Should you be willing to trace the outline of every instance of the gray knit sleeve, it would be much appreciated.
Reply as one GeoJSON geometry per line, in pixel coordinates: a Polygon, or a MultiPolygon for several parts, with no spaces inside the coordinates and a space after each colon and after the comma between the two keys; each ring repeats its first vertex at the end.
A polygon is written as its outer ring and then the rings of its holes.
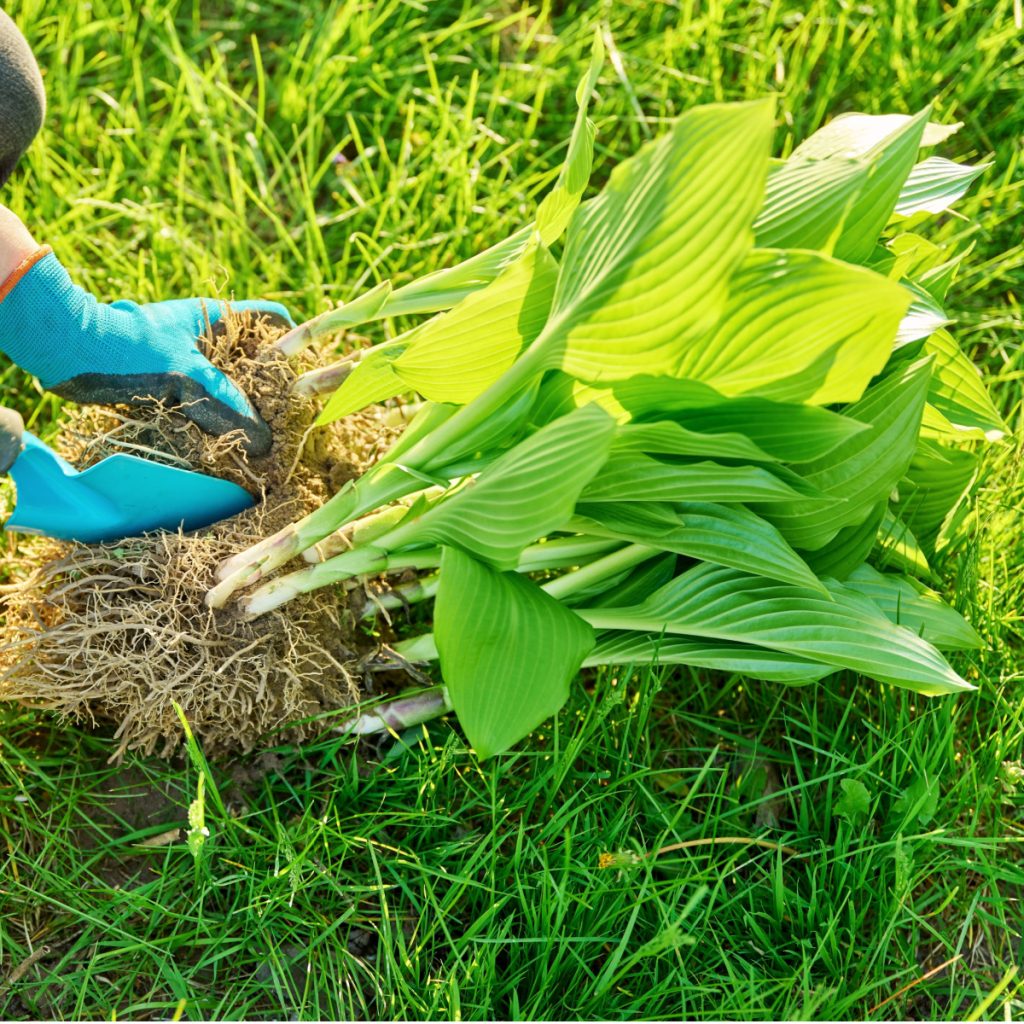
{"type": "Polygon", "coordinates": [[[0,9],[0,186],[5,182],[42,125],[45,109],[45,92],[40,72],[27,42],[9,16],[0,9]]]}

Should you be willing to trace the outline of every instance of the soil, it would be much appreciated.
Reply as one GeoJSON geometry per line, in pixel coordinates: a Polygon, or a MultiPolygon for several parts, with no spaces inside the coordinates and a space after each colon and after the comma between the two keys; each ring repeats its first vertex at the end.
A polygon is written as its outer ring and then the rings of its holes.
{"type": "Polygon", "coordinates": [[[243,388],[271,427],[275,441],[270,454],[258,460],[246,456],[240,433],[212,439],[176,411],[84,408],[71,412],[58,443],[59,452],[81,469],[115,452],[127,452],[224,477],[250,490],[259,499],[254,509],[192,534],[154,533],[113,544],[91,545],[12,536],[0,557],[4,625],[0,647],[0,698],[52,710],[83,723],[114,722],[117,759],[130,749],[168,756],[180,748],[183,730],[173,705],[178,703],[211,756],[251,750],[271,733],[273,742],[300,741],[323,730],[311,718],[358,701],[376,643],[361,632],[349,607],[362,608],[364,597],[330,589],[306,595],[255,621],[245,621],[231,610],[211,611],[202,602],[220,562],[316,508],[345,480],[362,472],[394,438],[382,415],[370,411],[324,428],[312,428],[318,406],[290,390],[297,373],[307,368],[285,359],[271,345],[277,333],[261,321],[236,316],[222,337],[207,342],[210,356],[243,388]]]}

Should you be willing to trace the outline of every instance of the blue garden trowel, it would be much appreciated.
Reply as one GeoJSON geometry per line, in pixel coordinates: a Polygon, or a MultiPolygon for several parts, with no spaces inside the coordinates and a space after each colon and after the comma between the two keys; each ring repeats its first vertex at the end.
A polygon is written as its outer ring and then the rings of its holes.
{"type": "MultiPolygon", "coordinates": [[[[228,481],[122,454],[112,455],[81,473],[28,431],[21,433],[22,448],[8,471],[17,489],[16,509],[5,525],[5,530],[89,543],[115,541],[155,530],[196,530],[234,515],[256,504],[253,497],[244,489],[228,481]]],[[[12,414],[4,409],[4,424],[10,423],[12,414]]]]}

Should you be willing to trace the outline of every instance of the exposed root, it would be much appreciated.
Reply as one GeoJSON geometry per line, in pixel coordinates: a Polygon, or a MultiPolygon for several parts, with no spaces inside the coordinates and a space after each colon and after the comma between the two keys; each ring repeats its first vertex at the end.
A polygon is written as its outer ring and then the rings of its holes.
{"type": "Polygon", "coordinates": [[[248,623],[229,611],[212,612],[202,603],[220,561],[314,509],[346,479],[361,472],[390,441],[391,431],[371,412],[324,430],[311,430],[317,406],[290,392],[296,370],[268,344],[273,339],[262,326],[239,318],[210,353],[248,392],[274,432],[275,446],[267,457],[256,461],[245,456],[239,435],[212,439],[174,412],[83,409],[71,414],[62,434],[61,453],[82,468],[116,451],[129,451],[232,479],[261,498],[255,509],[191,535],[163,533],[108,545],[82,545],[30,538],[10,538],[0,561],[5,622],[0,643],[0,698],[53,710],[82,722],[114,721],[118,756],[131,749],[168,755],[180,746],[182,732],[171,702],[180,703],[211,754],[250,749],[270,731],[277,741],[301,739],[316,729],[300,720],[358,701],[364,676],[362,661],[376,646],[361,634],[348,604],[361,609],[365,595],[327,590],[303,596],[282,611],[248,623]]]}

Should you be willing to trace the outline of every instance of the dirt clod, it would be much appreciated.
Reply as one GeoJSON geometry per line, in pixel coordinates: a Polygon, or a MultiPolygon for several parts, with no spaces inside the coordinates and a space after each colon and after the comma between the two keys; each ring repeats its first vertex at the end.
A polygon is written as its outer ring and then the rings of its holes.
{"type": "Polygon", "coordinates": [[[271,732],[274,742],[302,740],[320,729],[306,720],[324,711],[348,706],[360,697],[363,659],[375,645],[361,634],[348,609],[349,599],[329,589],[306,595],[255,621],[244,621],[230,610],[213,612],[202,603],[220,562],[314,509],[333,493],[335,481],[365,469],[392,439],[382,419],[372,412],[314,431],[317,405],[290,392],[298,368],[272,349],[272,329],[249,317],[236,317],[222,337],[209,342],[211,358],[241,385],[271,427],[275,440],[271,454],[259,460],[246,457],[240,433],[211,439],[179,413],[158,408],[143,410],[84,408],[71,413],[58,443],[62,455],[81,469],[115,452],[130,452],[230,479],[254,493],[259,504],[240,515],[193,534],[155,533],[113,544],[91,545],[11,536],[0,556],[3,632],[0,641],[0,698],[49,709],[82,722],[114,721],[118,757],[130,749],[167,756],[180,747],[183,732],[172,703],[180,704],[209,754],[250,750],[271,732]]]}

